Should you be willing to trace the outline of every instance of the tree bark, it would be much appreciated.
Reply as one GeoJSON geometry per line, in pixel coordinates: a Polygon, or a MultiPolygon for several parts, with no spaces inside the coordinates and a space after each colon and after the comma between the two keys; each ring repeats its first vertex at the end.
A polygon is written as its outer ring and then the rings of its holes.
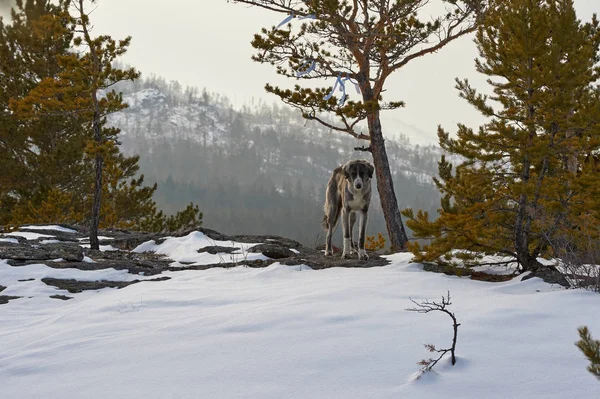
{"type": "Polygon", "coordinates": [[[101,155],[96,155],[95,164],[95,176],[94,197],[90,229],[90,248],[92,249],[99,250],[99,243],[98,234],[100,215],[101,202],[102,186],[102,180],[103,158],[101,155]]]}
{"type": "MultiPolygon", "coordinates": [[[[95,176],[94,197],[90,229],[90,248],[92,249],[99,250],[99,243],[98,234],[100,215],[102,189],[103,181],[102,182],[103,156],[98,152],[95,157],[95,176]]],[[[95,91],[92,93],[94,110],[93,125],[94,139],[99,147],[102,141],[99,111],[99,107],[95,91]]]]}
{"type": "Polygon", "coordinates": [[[377,187],[380,199],[392,252],[402,251],[406,249],[406,244],[408,240],[399,209],[394,189],[389,163],[382,133],[379,110],[367,116],[370,138],[370,145],[374,163],[377,180],[377,187]]]}

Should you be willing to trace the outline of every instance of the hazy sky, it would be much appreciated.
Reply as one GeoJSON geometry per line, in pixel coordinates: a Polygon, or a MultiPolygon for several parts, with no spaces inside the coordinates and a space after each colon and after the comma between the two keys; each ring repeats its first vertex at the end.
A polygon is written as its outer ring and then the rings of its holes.
{"type": "MultiPolygon", "coordinates": [[[[226,95],[236,107],[248,103],[255,97],[272,104],[277,98],[264,92],[265,82],[291,86],[296,82],[277,76],[271,66],[251,62],[250,57],[253,52],[250,43],[253,35],[263,27],[278,24],[283,16],[259,9],[221,0],[99,0],[97,7],[91,17],[95,34],[109,34],[116,39],[131,35],[134,39],[123,61],[134,66],[147,76],[153,73],[164,77],[168,80],[178,80],[184,85],[193,85],[226,95]]],[[[447,129],[454,132],[457,121],[475,127],[482,122],[481,117],[463,100],[457,97],[454,82],[455,77],[467,77],[477,85],[485,86],[485,79],[474,71],[473,61],[477,54],[471,37],[465,37],[454,42],[437,53],[415,60],[388,79],[386,100],[402,100],[406,102],[406,108],[385,112],[383,129],[386,136],[404,132],[414,144],[437,143],[437,124],[447,129]]],[[[580,20],[589,20],[593,12],[600,13],[600,0],[574,0],[580,20]]],[[[8,0],[0,0],[0,6],[8,0]]]]}

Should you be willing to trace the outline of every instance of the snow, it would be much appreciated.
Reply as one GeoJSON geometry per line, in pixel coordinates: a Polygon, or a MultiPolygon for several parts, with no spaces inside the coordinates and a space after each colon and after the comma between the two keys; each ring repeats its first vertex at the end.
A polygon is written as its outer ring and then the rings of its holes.
{"type": "MultiPolygon", "coordinates": [[[[3,398],[45,397],[122,398],[132,397],[161,398],[470,398],[502,399],[598,398],[598,381],[586,371],[587,361],[575,346],[578,325],[588,325],[595,336],[600,336],[600,295],[581,290],[565,290],[533,278],[522,282],[520,277],[499,284],[426,272],[406,254],[389,255],[392,265],[373,268],[336,268],[313,270],[306,266],[286,266],[276,263],[266,268],[237,267],[165,272],[172,279],[159,282],[141,282],[124,288],[82,292],[63,302],[47,296],[61,292],[38,281],[44,276],[84,279],[129,279],[141,277],[114,270],[84,271],[51,268],[41,265],[11,267],[0,260],[0,283],[8,287],[2,294],[25,296],[0,306],[0,378],[3,398]],[[422,344],[431,343],[443,348],[449,346],[452,335],[450,318],[443,314],[419,314],[404,310],[412,305],[411,300],[439,300],[449,289],[453,301],[450,307],[460,322],[457,347],[458,363],[452,367],[445,358],[430,372],[418,377],[418,361],[429,356],[422,344]],[[34,281],[18,282],[33,277],[34,281]]],[[[204,256],[196,252],[200,245],[235,245],[211,240],[197,232],[185,237],[167,239],[163,244],[143,243],[135,252],[149,249],[186,261],[202,262],[204,256]]]]}
{"type": "Polygon", "coordinates": [[[0,242],[5,242],[14,244],[18,244],[20,242],[17,239],[13,238],[0,238],[0,242]]]}
{"type": "MultiPolygon", "coordinates": [[[[108,251],[118,251],[119,249],[114,247],[110,245],[99,245],[99,250],[103,252],[108,251]]],[[[83,248],[89,248],[92,246],[89,244],[78,244],[83,248]]]]}
{"type": "Polygon", "coordinates": [[[153,240],[145,242],[136,247],[133,251],[137,253],[150,251],[159,254],[163,254],[179,263],[173,265],[181,267],[181,263],[197,265],[235,262],[253,260],[262,260],[269,259],[260,253],[251,253],[247,250],[260,243],[242,243],[231,241],[225,241],[213,240],[201,232],[195,231],[183,237],[172,238],[167,238],[163,243],[158,244],[153,240]],[[235,247],[239,249],[230,254],[224,253],[210,254],[206,252],[198,253],[198,249],[211,246],[235,247]]]}
{"type": "Polygon", "coordinates": [[[4,234],[5,236],[9,236],[22,237],[28,240],[35,240],[41,238],[52,238],[56,236],[44,234],[32,232],[28,232],[14,231],[16,232],[12,232],[4,234]]]}
{"type": "MultiPolygon", "coordinates": [[[[99,239],[97,240],[114,240],[114,237],[111,237],[99,235],[97,238],[99,239]]],[[[89,241],[89,237],[84,237],[82,238],[77,238],[78,241],[89,241]]]]}
{"type": "Polygon", "coordinates": [[[55,239],[49,239],[45,240],[41,240],[40,243],[41,244],[51,244],[60,243],[60,241],[55,239]]]}
{"type": "Polygon", "coordinates": [[[35,230],[53,230],[66,233],[77,233],[77,231],[75,230],[56,225],[31,225],[27,226],[21,226],[22,229],[35,230]]]}
{"type": "MultiPolygon", "coordinates": [[[[32,264],[23,266],[15,267],[10,266],[5,260],[0,260],[0,285],[7,287],[0,295],[21,296],[25,298],[19,299],[24,309],[46,301],[55,301],[47,297],[54,294],[74,295],[65,290],[59,290],[42,282],[41,278],[73,279],[84,281],[106,280],[111,281],[130,281],[136,279],[143,279],[139,276],[130,274],[125,270],[116,270],[112,268],[90,271],[83,271],[75,269],[57,269],[49,267],[43,264],[32,264]],[[18,281],[33,279],[29,281],[18,281]]],[[[4,313],[9,306],[4,306],[0,311],[2,323],[4,322],[4,316],[12,312],[4,313]]],[[[7,332],[3,329],[0,329],[0,336],[7,332]]],[[[59,262],[65,260],[60,259],[56,259],[52,262],[59,262]]],[[[0,358],[4,358],[1,349],[0,350],[0,358]]],[[[15,302],[10,304],[10,308],[17,303],[15,302]]]]}

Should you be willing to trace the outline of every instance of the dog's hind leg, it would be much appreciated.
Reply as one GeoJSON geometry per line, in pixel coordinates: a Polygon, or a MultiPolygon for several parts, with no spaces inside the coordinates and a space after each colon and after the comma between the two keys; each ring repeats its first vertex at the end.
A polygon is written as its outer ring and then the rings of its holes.
{"type": "Polygon", "coordinates": [[[341,208],[337,201],[333,201],[327,204],[330,206],[326,208],[326,214],[324,218],[324,226],[327,230],[325,250],[325,256],[329,256],[333,254],[332,245],[331,243],[333,234],[337,226],[339,219],[341,208]]]}

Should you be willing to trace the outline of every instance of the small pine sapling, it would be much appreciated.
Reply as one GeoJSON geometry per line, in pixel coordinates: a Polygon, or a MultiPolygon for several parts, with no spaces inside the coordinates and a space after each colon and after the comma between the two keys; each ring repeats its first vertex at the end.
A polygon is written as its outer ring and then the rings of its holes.
{"type": "Polygon", "coordinates": [[[590,364],[587,369],[591,373],[597,377],[600,381],[600,341],[593,339],[587,327],[583,326],[578,328],[578,331],[580,336],[580,340],[576,342],[576,346],[581,350],[590,362],[590,364]]]}
{"type": "Polygon", "coordinates": [[[367,236],[366,239],[365,248],[370,251],[377,251],[382,249],[385,247],[385,243],[386,241],[384,236],[380,233],[379,232],[377,238],[374,236],[367,236]]]}
{"type": "Polygon", "coordinates": [[[405,309],[408,311],[412,311],[420,313],[429,313],[435,311],[439,311],[445,313],[450,316],[453,322],[453,338],[451,347],[446,349],[438,349],[432,344],[426,344],[424,345],[427,350],[432,353],[436,352],[440,356],[436,359],[431,358],[427,359],[424,359],[417,363],[422,367],[421,372],[431,371],[437,362],[450,351],[452,365],[455,365],[456,361],[455,351],[456,347],[458,327],[460,324],[458,323],[455,315],[446,308],[452,304],[449,290],[446,296],[442,296],[441,302],[430,301],[426,300],[418,303],[411,298],[409,299],[417,306],[415,307],[405,309]]]}

